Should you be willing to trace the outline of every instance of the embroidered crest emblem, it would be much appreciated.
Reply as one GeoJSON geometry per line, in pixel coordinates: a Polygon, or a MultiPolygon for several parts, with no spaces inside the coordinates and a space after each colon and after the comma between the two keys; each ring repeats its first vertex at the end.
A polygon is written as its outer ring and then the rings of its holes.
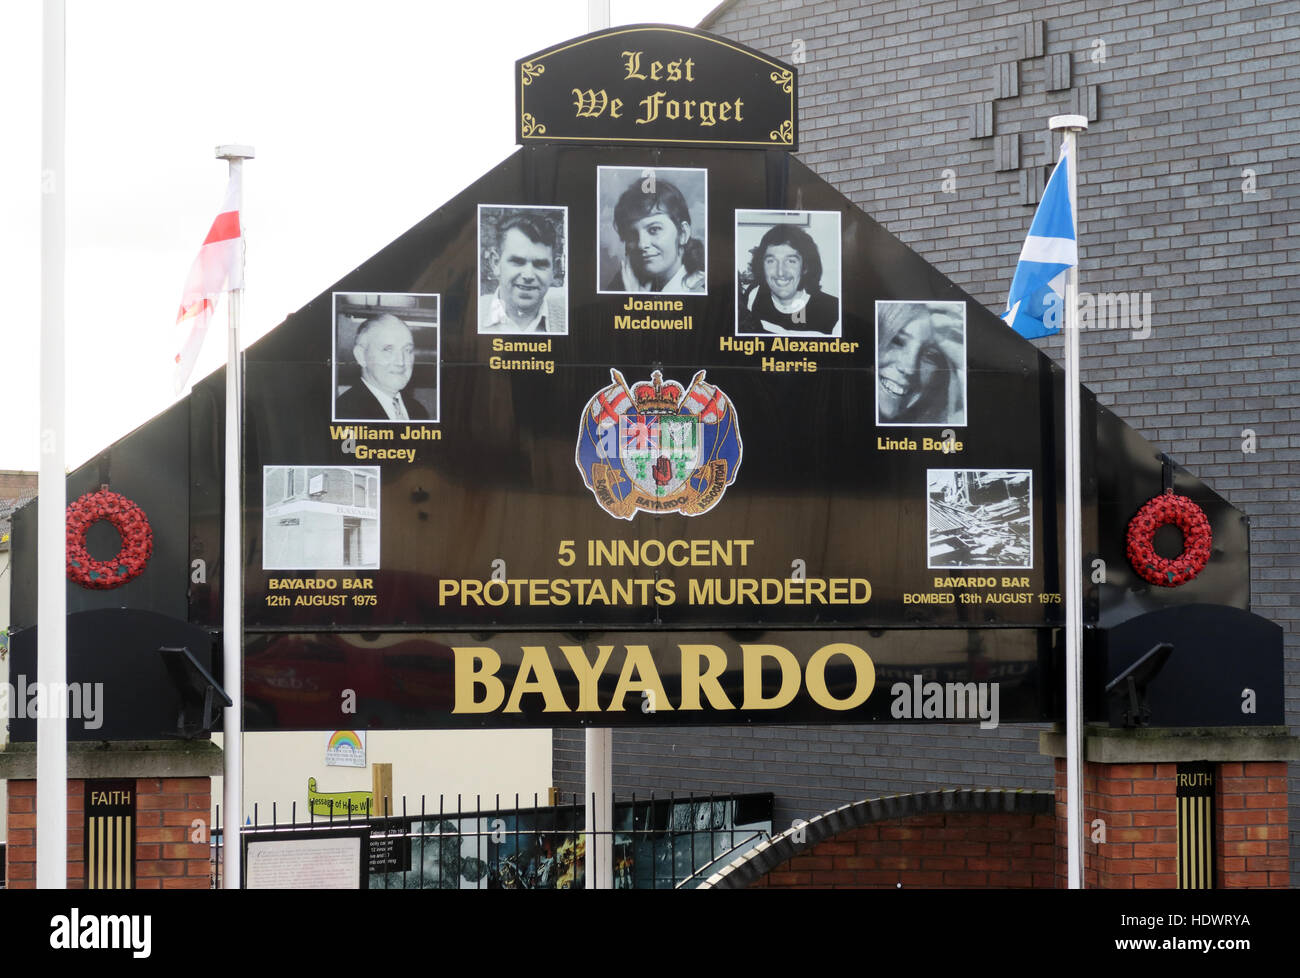
{"type": "Polygon", "coordinates": [[[734,407],[723,391],[705,381],[705,370],[698,371],[687,386],[663,378],[660,371],[654,371],[649,381],[629,385],[619,371],[611,368],[612,383],[595,394],[583,410],[575,461],[600,506],[615,517],[631,520],[638,511],[698,516],[716,505],[737,475],[742,455],[742,444],[734,407]]]}

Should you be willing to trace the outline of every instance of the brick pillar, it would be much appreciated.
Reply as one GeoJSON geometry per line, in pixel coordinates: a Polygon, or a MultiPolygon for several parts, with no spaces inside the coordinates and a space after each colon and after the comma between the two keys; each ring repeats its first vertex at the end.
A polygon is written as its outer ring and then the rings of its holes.
{"type": "MultiPolygon", "coordinates": [[[[134,884],[138,889],[206,889],[210,887],[210,851],[211,775],[221,773],[221,751],[209,742],[116,742],[105,748],[95,744],[69,743],[67,794],[68,810],[67,886],[79,890],[85,884],[84,805],[87,780],[134,780],[135,789],[136,833],[134,884]],[[195,832],[194,822],[201,822],[201,831],[195,832]]],[[[8,805],[7,886],[17,889],[35,887],[36,865],[35,835],[36,818],[35,745],[19,742],[0,752],[0,777],[8,778],[8,805]]]]}
{"type": "MultiPolygon", "coordinates": [[[[136,807],[135,888],[140,889],[177,888],[210,889],[210,855],[207,841],[191,842],[192,824],[197,819],[202,821],[206,840],[211,806],[210,779],[206,777],[136,779],[136,807]]],[[[36,860],[35,835],[35,780],[22,780],[9,782],[7,870],[10,889],[34,888],[36,860]]],[[[67,880],[69,889],[83,889],[85,879],[83,818],[86,781],[82,779],[68,779],[68,825],[67,880]]]]}
{"type": "MultiPolygon", "coordinates": [[[[1101,764],[1090,762],[1084,764],[1084,870],[1086,887],[1109,889],[1177,888],[1176,763],[1101,764]],[[1105,822],[1105,843],[1094,843],[1092,824],[1097,818],[1105,822]]],[[[1058,886],[1066,886],[1067,832],[1065,762],[1061,757],[1056,760],[1058,855],[1058,886]]]]}
{"type": "MultiPolygon", "coordinates": [[[[35,839],[36,831],[36,783],[30,780],[8,782],[8,843],[6,849],[6,886],[11,889],[35,889],[36,873],[35,839]]],[[[69,781],[67,794],[68,826],[67,877],[69,888],[80,888],[84,879],[84,866],[82,849],[84,785],[82,781],[69,781]]]]}
{"type": "Polygon", "coordinates": [[[1223,888],[1252,887],[1286,888],[1290,883],[1287,860],[1288,824],[1286,764],[1282,762],[1256,762],[1226,763],[1219,766],[1215,797],[1219,884],[1223,888]]]}
{"type": "Polygon", "coordinates": [[[211,808],[211,782],[207,777],[137,779],[139,821],[137,830],[136,867],[138,889],[176,888],[191,889],[210,889],[211,861],[208,841],[192,842],[194,820],[200,820],[205,828],[203,836],[206,840],[211,808]]]}
{"type": "MultiPolygon", "coordinates": [[[[1209,761],[1214,769],[1215,885],[1220,888],[1245,887],[1285,888],[1289,885],[1288,854],[1287,760],[1300,756],[1300,742],[1283,728],[1086,729],[1083,769],[1084,885],[1093,888],[1178,888],[1178,833],[1177,768],[1180,763],[1209,761]],[[1091,842],[1093,820],[1101,818],[1105,824],[1105,843],[1091,842]]],[[[1057,886],[1066,886],[1067,848],[1064,737],[1057,731],[1040,736],[1040,751],[1055,757],[1057,812],[1057,886]]]]}

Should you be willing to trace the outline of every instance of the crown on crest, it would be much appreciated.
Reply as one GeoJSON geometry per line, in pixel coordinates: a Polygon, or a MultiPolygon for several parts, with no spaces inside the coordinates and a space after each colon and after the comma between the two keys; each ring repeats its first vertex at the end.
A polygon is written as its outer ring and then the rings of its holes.
{"type": "Polygon", "coordinates": [[[638,413],[676,413],[682,396],[682,389],[678,384],[671,382],[664,384],[661,371],[655,370],[652,374],[650,383],[638,383],[632,389],[638,413]]]}

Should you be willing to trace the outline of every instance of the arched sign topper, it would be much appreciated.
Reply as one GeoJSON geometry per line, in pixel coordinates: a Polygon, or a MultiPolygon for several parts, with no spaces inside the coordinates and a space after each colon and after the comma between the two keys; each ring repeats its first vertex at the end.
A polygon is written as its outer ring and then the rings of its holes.
{"type": "Polygon", "coordinates": [[[797,74],[792,67],[735,42],[700,31],[661,25],[636,25],[592,33],[529,56],[516,63],[517,105],[516,122],[518,143],[650,144],[723,148],[768,148],[792,151],[798,149],[797,74]]]}

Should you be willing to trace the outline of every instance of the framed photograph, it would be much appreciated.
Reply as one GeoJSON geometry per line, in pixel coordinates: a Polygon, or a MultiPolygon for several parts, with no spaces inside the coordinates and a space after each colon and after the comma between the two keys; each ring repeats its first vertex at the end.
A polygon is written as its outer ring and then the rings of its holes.
{"type": "Polygon", "coordinates": [[[436,294],[384,293],[333,293],[333,354],[334,374],[332,420],[415,424],[440,422],[440,296],[436,294]]]}
{"type": "Polygon", "coordinates": [[[707,169],[657,167],[647,166],[597,167],[597,292],[601,294],[657,293],[667,295],[704,295],[707,290],[707,169]]]}
{"type": "Polygon", "coordinates": [[[264,570],[350,570],[380,568],[380,468],[376,466],[342,466],[282,465],[263,467],[263,524],[262,565],[264,570]]]}
{"type": "Polygon", "coordinates": [[[567,251],[568,237],[568,208],[555,206],[478,205],[478,333],[485,335],[518,334],[568,335],[567,251]]]}
{"type": "Polygon", "coordinates": [[[929,569],[1029,569],[1033,568],[1032,499],[1032,470],[986,470],[928,469],[927,474],[927,540],[929,569]]]}
{"type": "Polygon", "coordinates": [[[735,211],[736,335],[796,335],[838,337],[842,334],[841,295],[841,229],[839,212],[739,210],[735,211]]]}
{"type": "Polygon", "coordinates": [[[967,376],[966,303],[959,301],[877,301],[875,309],[876,369],[876,424],[882,426],[946,426],[963,427],[967,425],[967,376]]]}

